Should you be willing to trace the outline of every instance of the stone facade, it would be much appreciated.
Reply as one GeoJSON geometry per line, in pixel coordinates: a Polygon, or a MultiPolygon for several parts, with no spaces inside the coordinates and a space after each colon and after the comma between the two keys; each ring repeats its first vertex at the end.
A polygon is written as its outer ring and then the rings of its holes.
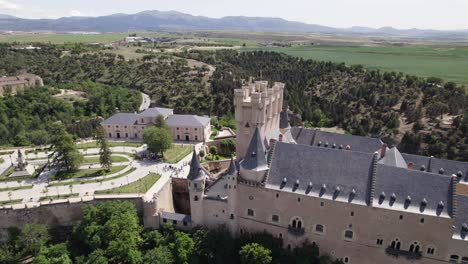
{"type": "Polygon", "coordinates": [[[210,118],[193,115],[181,115],[173,114],[173,109],[161,108],[151,108],[141,113],[118,113],[100,123],[106,131],[107,138],[119,139],[142,140],[144,131],[147,128],[154,125],[158,116],[163,116],[166,121],[174,141],[196,141],[203,142],[208,140],[210,135],[211,129],[210,118]]]}
{"type": "Polygon", "coordinates": [[[39,76],[31,74],[22,74],[17,76],[11,77],[0,77],[0,96],[3,96],[5,92],[7,89],[11,89],[11,93],[12,95],[16,95],[18,91],[24,90],[25,88],[37,86],[44,86],[43,81],[39,76]]]}
{"type": "Polygon", "coordinates": [[[267,140],[268,134],[278,129],[284,84],[278,84],[268,89],[265,82],[257,82],[235,91],[237,131],[237,161],[232,161],[226,172],[216,178],[203,171],[194,152],[190,173],[187,179],[189,194],[192,226],[203,226],[215,228],[219,225],[226,225],[234,237],[246,232],[269,232],[274,236],[282,238],[284,247],[293,248],[307,241],[317,243],[321,251],[347,263],[372,264],[379,263],[468,263],[468,198],[465,191],[468,185],[468,163],[443,160],[399,153],[396,148],[389,148],[379,140],[282,126],[280,134],[267,140]],[[281,142],[289,135],[289,142],[281,142]]]}

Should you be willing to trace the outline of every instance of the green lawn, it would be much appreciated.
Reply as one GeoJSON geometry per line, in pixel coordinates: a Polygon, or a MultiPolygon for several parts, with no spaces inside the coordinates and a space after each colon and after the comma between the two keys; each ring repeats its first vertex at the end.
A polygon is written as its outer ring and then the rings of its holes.
{"type": "Polygon", "coordinates": [[[30,189],[33,188],[33,185],[25,185],[23,186],[12,187],[6,188],[0,188],[0,192],[10,191],[14,191],[26,189],[30,189]]]}
{"type": "Polygon", "coordinates": [[[40,201],[51,200],[60,199],[64,199],[73,197],[77,197],[80,195],[77,193],[73,193],[69,194],[65,194],[61,195],[51,196],[40,197],[39,200],[40,201]]]}
{"type": "Polygon", "coordinates": [[[164,152],[164,161],[168,163],[176,163],[178,162],[189,154],[193,151],[193,146],[191,145],[177,145],[173,144],[171,148],[164,152]]]}
{"type": "Polygon", "coordinates": [[[131,168],[131,169],[127,171],[124,173],[111,177],[110,177],[103,179],[84,180],[69,182],[60,182],[49,184],[48,187],[60,186],[71,185],[84,184],[89,183],[93,183],[107,181],[113,180],[127,175],[135,171],[137,169],[135,168],[131,168]]]}
{"type": "Polygon", "coordinates": [[[22,199],[17,199],[15,200],[10,200],[4,201],[0,201],[0,205],[7,205],[21,203],[22,201],[22,199]]]}
{"type": "Polygon", "coordinates": [[[15,152],[13,151],[0,151],[0,155],[9,155],[15,152]]]}
{"type": "MultiPolygon", "coordinates": [[[[468,47],[454,47],[411,46],[349,46],[327,45],[317,45],[313,46],[296,46],[284,48],[274,47],[263,47],[258,49],[281,52],[289,55],[304,58],[324,61],[343,62],[350,65],[355,64],[359,64],[372,69],[379,69],[387,71],[396,71],[424,77],[429,77],[433,76],[453,81],[464,84],[468,84],[468,47]]],[[[257,50],[255,49],[241,49],[245,51],[257,50]]]]}
{"type": "Polygon", "coordinates": [[[74,171],[70,172],[62,171],[58,172],[55,176],[49,178],[52,180],[61,179],[79,178],[103,176],[113,174],[118,172],[126,168],[126,164],[121,166],[112,166],[110,171],[106,171],[105,169],[99,168],[87,169],[74,171]]]}
{"type": "Polygon", "coordinates": [[[101,194],[122,193],[144,193],[150,189],[157,181],[160,177],[160,175],[155,173],[151,173],[141,179],[128,185],[111,189],[107,190],[100,191],[96,191],[95,194],[101,194]]]}
{"type": "MultiPolygon", "coordinates": [[[[108,142],[109,147],[139,147],[144,143],[133,142],[108,142]]],[[[86,143],[82,143],[77,145],[78,148],[80,149],[99,148],[98,144],[95,142],[90,142],[86,143]]]]}
{"type": "MultiPolygon", "coordinates": [[[[85,155],[83,165],[86,164],[100,164],[99,157],[86,157],[85,155]]],[[[124,157],[116,156],[111,156],[111,161],[114,162],[127,162],[130,160],[124,157]]]]}
{"type": "Polygon", "coordinates": [[[14,167],[12,166],[10,166],[7,170],[0,175],[0,180],[4,180],[9,178],[8,177],[14,172],[14,167]]]}

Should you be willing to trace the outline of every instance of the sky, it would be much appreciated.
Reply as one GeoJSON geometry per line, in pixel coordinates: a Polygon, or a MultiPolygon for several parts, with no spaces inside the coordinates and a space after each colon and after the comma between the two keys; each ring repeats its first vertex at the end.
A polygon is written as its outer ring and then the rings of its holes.
{"type": "Polygon", "coordinates": [[[173,10],[190,14],[219,18],[225,16],[246,16],[279,17],[289,20],[321,25],[344,28],[354,26],[378,27],[389,26],[401,29],[413,28],[450,30],[457,29],[468,29],[468,0],[233,0],[79,0],[0,0],[0,14],[7,14],[25,18],[56,18],[66,16],[98,16],[119,13],[135,13],[146,10],[153,10],[168,11],[173,10]]]}

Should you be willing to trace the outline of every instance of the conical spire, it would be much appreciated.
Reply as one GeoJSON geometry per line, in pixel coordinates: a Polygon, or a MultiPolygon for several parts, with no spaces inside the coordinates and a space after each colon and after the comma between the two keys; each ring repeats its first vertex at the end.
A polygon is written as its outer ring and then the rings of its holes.
{"type": "Polygon", "coordinates": [[[231,156],[231,159],[229,167],[226,172],[226,175],[235,175],[237,172],[237,168],[234,160],[231,156]]]}
{"type": "Polygon", "coordinates": [[[205,176],[205,175],[204,171],[203,171],[198,159],[198,156],[195,149],[194,148],[193,153],[190,169],[187,179],[190,180],[202,180],[205,176]]]}
{"type": "Polygon", "coordinates": [[[265,149],[260,136],[260,132],[257,126],[254,133],[254,134],[251,140],[243,161],[242,162],[241,166],[245,169],[251,170],[259,168],[266,167],[267,165],[266,154],[265,149]]]}

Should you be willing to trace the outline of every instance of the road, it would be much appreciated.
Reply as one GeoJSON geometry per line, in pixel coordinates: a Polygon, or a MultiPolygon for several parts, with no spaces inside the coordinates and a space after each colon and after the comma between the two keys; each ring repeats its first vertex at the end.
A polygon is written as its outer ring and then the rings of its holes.
{"type": "Polygon", "coordinates": [[[150,107],[151,99],[150,101],[150,96],[144,93],[141,93],[142,97],[142,102],[139,108],[139,112],[141,112],[149,108],[150,107]]]}

